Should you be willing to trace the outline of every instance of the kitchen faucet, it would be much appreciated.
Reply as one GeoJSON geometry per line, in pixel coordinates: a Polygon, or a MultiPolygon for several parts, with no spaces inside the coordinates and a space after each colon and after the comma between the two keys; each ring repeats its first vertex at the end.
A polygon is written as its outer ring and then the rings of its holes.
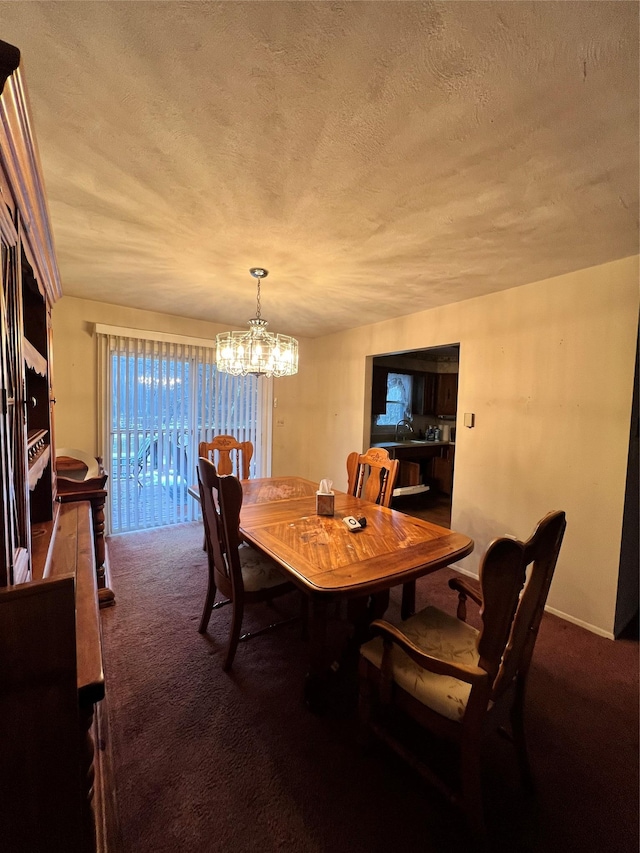
{"type": "MultiPolygon", "coordinates": [[[[398,433],[399,427],[405,427],[412,434],[414,434],[413,424],[412,426],[411,420],[405,418],[400,420],[396,425],[395,430],[395,440],[398,441],[399,439],[398,433]]],[[[406,436],[401,439],[405,440],[406,436]]]]}

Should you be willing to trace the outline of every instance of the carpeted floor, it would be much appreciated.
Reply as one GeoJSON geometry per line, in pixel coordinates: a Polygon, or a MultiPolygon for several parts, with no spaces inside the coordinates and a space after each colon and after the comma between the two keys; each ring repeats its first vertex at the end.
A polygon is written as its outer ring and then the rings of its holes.
{"type": "MultiPolygon", "coordinates": [[[[208,636],[198,635],[197,627],[206,587],[206,562],[199,523],[109,538],[109,553],[117,606],[102,611],[105,665],[114,769],[123,853],[271,853],[351,853],[459,851],[474,850],[460,817],[440,796],[395,757],[376,745],[365,751],[357,745],[355,658],[339,671],[328,712],[322,717],[311,715],[301,700],[308,648],[297,623],[240,644],[231,675],[220,669],[230,617],[228,607],[213,612],[208,636]]],[[[609,641],[545,614],[533,662],[528,700],[527,729],[538,793],[534,803],[523,798],[511,745],[493,733],[488,734],[485,762],[487,820],[494,850],[626,853],[638,849],[638,640],[609,641]]],[[[447,570],[420,581],[418,605],[429,601],[453,613],[456,601],[446,582],[452,573],[447,570]]],[[[259,626],[274,615],[266,605],[245,614],[245,626],[259,626]]],[[[294,613],[300,604],[296,594],[282,600],[281,610],[294,613]]],[[[393,592],[392,609],[397,610],[400,598],[393,592]]]]}

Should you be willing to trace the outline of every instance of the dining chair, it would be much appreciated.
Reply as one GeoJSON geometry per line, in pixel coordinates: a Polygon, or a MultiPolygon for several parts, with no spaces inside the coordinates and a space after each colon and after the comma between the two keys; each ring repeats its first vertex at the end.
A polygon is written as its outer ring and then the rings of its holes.
{"type": "Polygon", "coordinates": [[[546,515],[538,524],[532,536],[525,542],[506,536],[493,540],[482,559],[477,586],[456,577],[449,585],[480,605],[480,630],[431,606],[396,624],[379,619],[370,625],[374,638],[361,647],[359,669],[359,712],[363,741],[371,732],[383,740],[455,803],[461,806],[478,837],[486,835],[482,803],[480,749],[485,718],[506,701],[510,714],[511,733],[524,783],[531,790],[533,781],[526,749],[523,712],[526,684],[535,642],[566,526],[565,512],[555,511],[546,515]],[[459,783],[453,787],[415,754],[415,744],[399,736],[398,720],[409,718],[439,737],[455,743],[459,750],[459,783]]]}
{"type": "Polygon", "coordinates": [[[233,474],[240,479],[250,479],[250,465],[254,449],[251,441],[239,441],[231,435],[219,435],[212,438],[210,442],[199,442],[199,457],[207,458],[216,465],[216,470],[220,476],[233,474]]]}
{"type": "Polygon", "coordinates": [[[348,494],[355,496],[386,507],[390,507],[394,485],[398,471],[399,461],[390,458],[388,451],[383,448],[371,448],[363,454],[356,452],[350,453],[347,458],[348,488],[348,494]]]}
{"type": "Polygon", "coordinates": [[[285,578],[277,564],[261,552],[241,542],[239,534],[240,512],[243,498],[241,482],[234,475],[218,476],[215,466],[208,459],[201,457],[198,462],[198,474],[208,562],[208,588],[198,631],[205,634],[213,610],[230,603],[232,607],[230,633],[223,668],[226,672],[231,668],[239,642],[261,634],[270,629],[294,621],[291,619],[283,620],[240,636],[245,605],[268,601],[293,591],[295,586],[285,578]],[[225,598],[215,601],[218,589],[225,598]]]}
{"type": "MultiPolygon", "coordinates": [[[[347,456],[348,494],[386,507],[390,506],[395,482],[398,474],[399,461],[391,458],[385,448],[371,448],[362,454],[355,451],[347,456]]],[[[365,599],[353,598],[348,602],[348,619],[354,627],[354,642],[359,643],[366,635],[369,623],[374,619],[382,616],[388,607],[390,591],[386,590],[365,599]]]]}
{"type": "Polygon", "coordinates": [[[168,491],[169,496],[172,500],[176,491],[178,503],[185,503],[187,499],[188,479],[188,457],[187,448],[182,444],[179,436],[175,444],[167,440],[163,441],[156,435],[147,435],[137,452],[136,465],[136,475],[139,490],[160,486],[168,491]]]}
{"type": "MultiPolygon", "coordinates": [[[[198,456],[206,458],[216,465],[217,474],[221,476],[233,474],[240,479],[250,479],[250,465],[253,454],[253,444],[249,441],[240,442],[231,435],[219,435],[214,437],[208,442],[199,442],[198,456]]],[[[202,547],[206,551],[206,537],[202,547]]]]}

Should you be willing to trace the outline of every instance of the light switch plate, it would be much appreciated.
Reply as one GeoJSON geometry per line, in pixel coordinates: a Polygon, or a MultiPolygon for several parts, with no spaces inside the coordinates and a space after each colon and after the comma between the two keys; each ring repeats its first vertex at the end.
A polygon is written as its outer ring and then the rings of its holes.
{"type": "Polygon", "coordinates": [[[463,422],[465,427],[472,428],[474,427],[475,416],[474,413],[464,413],[464,418],[463,422]]]}

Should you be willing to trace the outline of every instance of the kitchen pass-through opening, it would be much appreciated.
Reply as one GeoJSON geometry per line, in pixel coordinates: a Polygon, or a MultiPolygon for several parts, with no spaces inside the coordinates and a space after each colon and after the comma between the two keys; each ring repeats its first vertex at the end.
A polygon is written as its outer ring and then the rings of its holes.
{"type": "Polygon", "coordinates": [[[450,526],[455,464],[455,445],[460,345],[450,345],[375,356],[372,361],[370,446],[385,447],[391,456],[400,462],[392,503],[394,509],[429,520],[446,527],[450,526]]]}

